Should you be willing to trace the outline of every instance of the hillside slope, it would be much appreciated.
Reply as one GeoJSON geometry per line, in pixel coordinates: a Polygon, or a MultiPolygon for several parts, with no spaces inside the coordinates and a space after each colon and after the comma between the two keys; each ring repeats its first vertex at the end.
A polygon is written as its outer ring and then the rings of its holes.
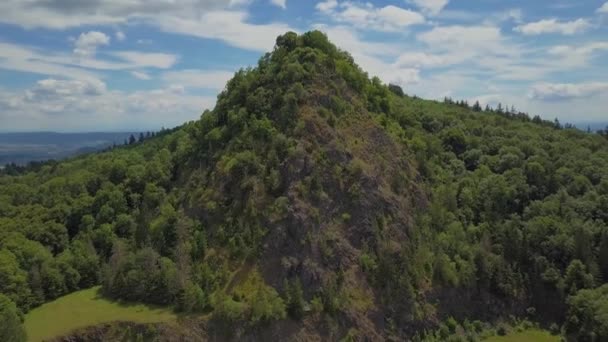
{"type": "MultiPolygon", "coordinates": [[[[599,136],[562,128],[524,115],[476,111],[464,104],[440,103],[404,96],[396,86],[387,87],[360,70],[347,53],[339,50],[319,31],[298,35],[291,32],[279,37],[274,51],[262,57],[257,68],[239,71],[218,97],[216,108],[174,131],[135,146],[79,158],[16,177],[0,177],[0,289],[24,311],[70,292],[99,284],[108,298],[167,305],[186,313],[208,313],[205,318],[185,319],[182,325],[214,340],[279,338],[283,340],[400,339],[433,335],[434,328],[463,336],[470,333],[470,320],[494,322],[512,315],[548,323],[571,322],[566,299],[583,288],[594,288],[608,281],[608,141],[599,136]]],[[[566,323],[570,336],[588,333],[566,323]]]]}

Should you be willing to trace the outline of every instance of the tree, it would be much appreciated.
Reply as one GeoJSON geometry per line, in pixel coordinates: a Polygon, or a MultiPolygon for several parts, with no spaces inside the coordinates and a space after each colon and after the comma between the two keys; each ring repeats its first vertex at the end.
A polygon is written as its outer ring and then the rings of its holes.
{"type": "Polygon", "coordinates": [[[7,250],[0,250],[0,293],[8,296],[22,308],[28,309],[30,304],[31,289],[28,285],[28,275],[20,266],[14,254],[7,250]]]}
{"type": "Polygon", "coordinates": [[[482,108],[479,102],[479,101],[476,101],[473,106],[472,108],[474,110],[472,111],[479,112],[483,109],[482,108]]]}
{"type": "Polygon", "coordinates": [[[570,294],[574,294],[579,290],[588,288],[592,287],[594,283],[592,274],[587,273],[585,265],[581,261],[576,259],[572,261],[568,267],[567,267],[564,281],[565,283],[566,289],[570,294]]]}
{"type": "Polygon", "coordinates": [[[129,145],[131,145],[135,144],[137,140],[136,139],[134,135],[132,133],[129,138],[129,145]]]}
{"type": "Polygon", "coordinates": [[[0,341],[15,342],[26,342],[26,334],[22,324],[22,320],[18,310],[14,302],[12,301],[5,295],[0,293],[0,341]]]}
{"type": "Polygon", "coordinates": [[[397,85],[393,84],[389,84],[389,90],[398,96],[402,97],[405,95],[401,87],[397,85]]]}
{"type": "Polygon", "coordinates": [[[145,139],[144,133],[142,132],[140,132],[138,140],[139,143],[142,143],[145,139]]]}
{"type": "Polygon", "coordinates": [[[199,312],[205,309],[207,305],[206,298],[201,288],[197,285],[189,281],[178,297],[178,309],[184,312],[199,312]]]}
{"type": "Polygon", "coordinates": [[[287,310],[291,317],[295,319],[301,319],[304,313],[304,309],[305,301],[304,302],[302,287],[299,278],[297,278],[290,281],[285,280],[284,285],[286,301],[287,310]]]}
{"type": "Polygon", "coordinates": [[[608,283],[608,231],[605,231],[602,235],[601,242],[599,248],[599,252],[598,256],[600,271],[602,278],[604,283],[608,283]]]}
{"type": "Polygon", "coordinates": [[[590,290],[581,290],[573,296],[568,299],[568,311],[566,321],[564,325],[568,341],[604,341],[608,340],[608,283],[598,288],[590,290]]]}

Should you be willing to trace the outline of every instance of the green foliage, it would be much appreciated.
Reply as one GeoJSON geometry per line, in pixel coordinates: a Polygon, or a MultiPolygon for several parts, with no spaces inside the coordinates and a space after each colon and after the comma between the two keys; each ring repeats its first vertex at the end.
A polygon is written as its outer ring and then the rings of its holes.
{"type": "Polygon", "coordinates": [[[0,294],[0,340],[4,341],[19,342],[26,342],[26,334],[22,324],[22,319],[18,310],[14,302],[13,302],[3,294],[0,294]]]}
{"type": "Polygon", "coordinates": [[[228,321],[235,321],[244,320],[248,322],[252,325],[260,324],[275,320],[279,320],[286,317],[286,309],[283,301],[278,294],[275,289],[265,284],[260,274],[257,270],[253,270],[244,282],[236,287],[232,296],[219,292],[214,295],[212,302],[214,309],[214,315],[218,318],[228,321]]]}
{"type": "Polygon", "coordinates": [[[285,302],[287,311],[292,318],[298,320],[302,318],[304,314],[304,308],[305,304],[304,296],[300,280],[296,278],[289,281],[285,280],[284,284],[285,298],[285,302]]]}
{"type": "Polygon", "coordinates": [[[586,290],[581,290],[573,296],[568,299],[568,313],[564,326],[568,339],[574,341],[602,341],[608,339],[608,285],[604,285],[598,288],[586,290]]]}

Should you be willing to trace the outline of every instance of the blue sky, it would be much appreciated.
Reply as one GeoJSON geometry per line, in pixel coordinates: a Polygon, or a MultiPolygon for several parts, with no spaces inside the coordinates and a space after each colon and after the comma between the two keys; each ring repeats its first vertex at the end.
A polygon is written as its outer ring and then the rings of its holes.
{"type": "Polygon", "coordinates": [[[495,105],[499,102],[550,119],[557,117],[564,122],[608,121],[608,2],[601,0],[384,0],[378,1],[224,0],[1,0],[0,5],[0,131],[29,131],[48,130],[65,131],[144,130],[171,127],[199,117],[204,109],[213,107],[217,95],[235,70],[254,65],[263,53],[272,49],[276,36],[290,30],[299,32],[320,28],[338,46],[350,52],[363,69],[387,82],[400,84],[407,93],[431,99],[441,99],[445,96],[495,105]]]}

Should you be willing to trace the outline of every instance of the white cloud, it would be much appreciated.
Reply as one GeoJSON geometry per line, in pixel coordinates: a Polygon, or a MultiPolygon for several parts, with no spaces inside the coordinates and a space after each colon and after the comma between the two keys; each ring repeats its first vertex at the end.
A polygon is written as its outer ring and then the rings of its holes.
{"type": "Polygon", "coordinates": [[[449,49],[494,49],[500,45],[502,38],[499,28],[494,26],[442,26],[436,27],[431,30],[418,35],[419,40],[433,47],[449,49]]]}
{"type": "Polygon", "coordinates": [[[447,64],[447,58],[444,56],[435,55],[423,52],[408,52],[400,55],[397,59],[394,65],[398,67],[412,67],[417,68],[432,67],[441,66],[447,64]]]}
{"type": "Polygon", "coordinates": [[[224,88],[228,80],[232,79],[234,72],[219,70],[181,70],[179,71],[172,71],[164,73],[162,77],[165,82],[169,84],[179,84],[189,88],[211,89],[220,90],[224,88]]]}
{"type": "Polygon", "coordinates": [[[117,31],[116,33],[115,31],[115,36],[117,41],[122,41],[126,40],[126,35],[125,33],[121,31],[117,31]]]}
{"type": "Polygon", "coordinates": [[[449,0],[409,0],[408,2],[415,4],[416,6],[420,8],[427,13],[434,15],[437,15],[449,2],[449,0]]]}
{"type": "Polygon", "coordinates": [[[172,54],[158,53],[148,53],[136,51],[119,51],[110,53],[110,54],[128,62],[132,63],[132,66],[143,67],[152,67],[162,69],[166,69],[172,67],[177,61],[178,57],[172,54]]]}
{"type": "Polygon", "coordinates": [[[96,31],[90,31],[85,33],[81,33],[79,37],[76,40],[74,44],[75,47],[73,51],[74,54],[80,57],[90,57],[94,56],[98,47],[104,45],[109,45],[110,41],[110,37],[104,33],[96,31]]]}
{"type": "Polygon", "coordinates": [[[328,0],[320,2],[315,6],[318,11],[325,13],[329,13],[338,6],[338,1],[336,0],[328,0]]]}
{"type": "Polygon", "coordinates": [[[132,0],[124,1],[120,0],[100,1],[48,0],[3,0],[0,4],[0,22],[18,25],[27,28],[39,28],[62,29],[87,25],[104,25],[126,23],[131,19],[140,17],[165,15],[181,17],[196,17],[203,13],[219,9],[230,8],[248,3],[248,0],[132,0]]]}
{"type": "Polygon", "coordinates": [[[144,72],[140,71],[131,71],[130,75],[131,74],[134,77],[140,80],[150,80],[151,78],[152,77],[148,74],[144,72]]]}
{"type": "Polygon", "coordinates": [[[272,4],[276,6],[281,8],[286,9],[286,1],[288,0],[270,0],[271,4],[272,4]]]}
{"type": "Polygon", "coordinates": [[[11,70],[53,76],[58,76],[64,78],[96,80],[102,77],[96,71],[103,70],[124,70],[148,68],[168,69],[178,61],[178,56],[170,54],[141,52],[135,51],[121,51],[105,53],[116,59],[111,61],[92,57],[80,56],[76,58],[71,54],[64,54],[8,43],[0,43],[0,69],[11,70]]]}
{"type": "Polygon", "coordinates": [[[500,11],[493,15],[491,15],[491,20],[495,20],[498,22],[506,22],[511,21],[515,23],[519,24],[523,22],[523,13],[522,9],[518,8],[512,8],[512,9],[505,11],[500,11]]]}
{"type": "Polygon", "coordinates": [[[60,80],[51,78],[38,81],[34,87],[26,91],[26,100],[40,102],[41,101],[50,102],[59,99],[67,99],[76,100],[82,96],[99,96],[104,94],[107,90],[104,82],[97,80],[60,80]]]}
{"type": "Polygon", "coordinates": [[[421,14],[416,12],[391,5],[379,8],[370,3],[361,4],[347,1],[341,3],[330,1],[318,3],[316,7],[320,12],[328,16],[335,21],[352,25],[358,28],[367,28],[376,30],[389,32],[402,30],[410,26],[425,23],[425,18],[421,14]]]}
{"type": "Polygon", "coordinates": [[[608,42],[590,42],[579,46],[561,45],[554,46],[548,49],[548,54],[552,57],[550,61],[562,66],[563,68],[570,67],[584,67],[589,66],[591,59],[597,56],[598,52],[608,51],[608,42]]]}
{"type": "Polygon", "coordinates": [[[251,24],[246,22],[248,15],[246,12],[236,11],[214,11],[201,14],[200,18],[189,19],[177,18],[179,17],[149,18],[152,24],[157,25],[162,31],[212,39],[219,39],[233,46],[245,49],[259,51],[266,51],[271,50],[275,43],[276,37],[288,31],[298,31],[283,23],[257,24],[251,24]]]}
{"type": "Polygon", "coordinates": [[[608,13],[608,2],[606,2],[599,8],[598,8],[596,12],[599,13],[608,13]]]}
{"type": "Polygon", "coordinates": [[[514,28],[514,31],[527,35],[536,35],[552,33],[567,35],[572,35],[586,31],[592,26],[588,19],[579,18],[579,19],[572,21],[567,21],[561,22],[556,19],[546,19],[535,22],[520,25],[514,28]]]}
{"type": "Polygon", "coordinates": [[[157,129],[162,126],[172,127],[197,118],[205,108],[211,108],[215,102],[215,97],[187,95],[181,85],[145,91],[124,92],[107,90],[103,83],[93,83],[81,80],[70,80],[46,79],[40,81],[30,89],[22,91],[7,91],[0,88],[0,119],[5,130],[57,130],[61,131],[106,130],[122,130],[126,128],[149,129],[157,129]]]}
{"type": "Polygon", "coordinates": [[[39,28],[62,29],[82,26],[128,24],[146,23],[158,27],[165,32],[221,40],[233,46],[258,51],[265,51],[273,48],[275,37],[287,31],[297,31],[282,23],[256,24],[248,22],[248,13],[240,8],[251,0],[144,0],[114,1],[34,0],[2,0],[0,4],[0,23],[8,23],[27,28],[39,28]]]}
{"type": "Polygon", "coordinates": [[[313,25],[315,28],[323,31],[327,34],[329,39],[340,48],[346,50],[351,54],[358,65],[372,76],[377,76],[386,83],[392,83],[404,86],[416,83],[420,80],[419,69],[411,67],[395,65],[391,59],[395,59],[400,53],[400,45],[367,41],[360,38],[357,33],[344,26],[313,25]]]}
{"type": "MultiPolygon", "coordinates": [[[[0,59],[2,59],[0,66],[1,69],[25,72],[39,74],[73,78],[84,79],[98,79],[99,75],[95,73],[79,68],[56,63],[49,60],[49,54],[45,51],[40,51],[32,48],[9,43],[4,43],[0,42],[0,59]]],[[[70,56],[66,56],[61,60],[69,63],[74,59],[70,56]]]]}
{"type": "Polygon", "coordinates": [[[608,92],[608,83],[604,82],[588,82],[586,83],[580,83],[576,84],[568,83],[543,83],[534,85],[529,93],[529,97],[532,99],[544,101],[564,100],[589,97],[608,92]]]}

